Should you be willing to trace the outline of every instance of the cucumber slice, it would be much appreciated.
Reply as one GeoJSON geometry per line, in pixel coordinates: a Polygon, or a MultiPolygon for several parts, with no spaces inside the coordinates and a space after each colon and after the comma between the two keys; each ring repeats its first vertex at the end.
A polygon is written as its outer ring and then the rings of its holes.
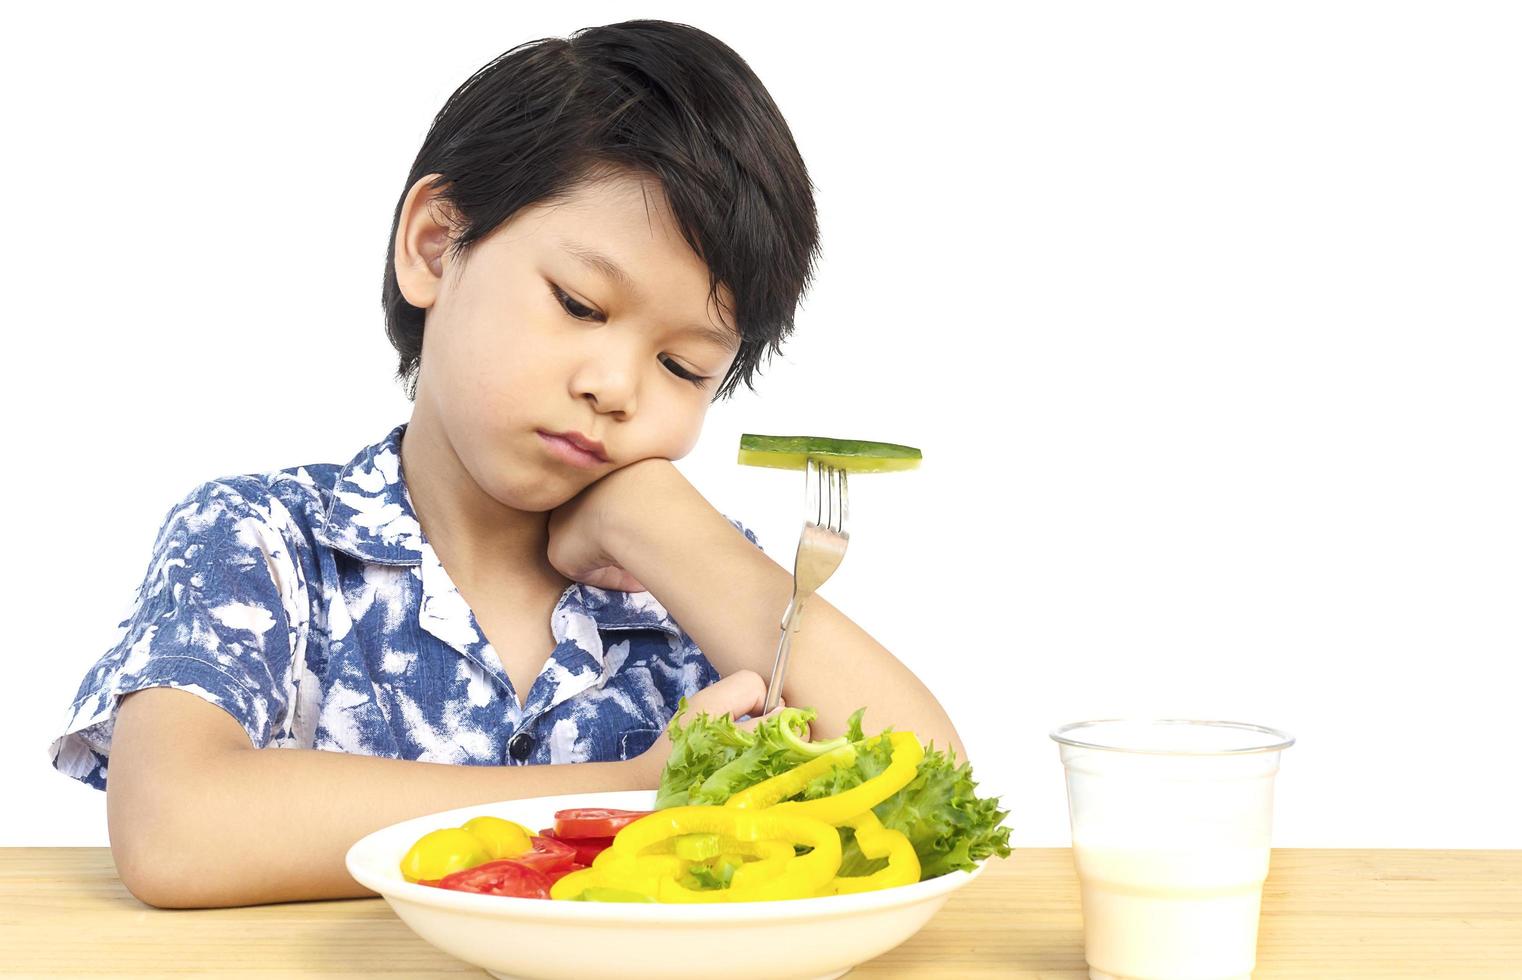
{"type": "Polygon", "coordinates": [[[918,468],[922,455],[920,449],[891,443],[806,436],[775,436],[742,434],[740,441],[738,463],[747,465],[800,470],[805,468],[807,458],[812,457],[849,472],[866,473],[899,471],[918,468]]]}
{"type": "Polygon", "coordinates": [[[706,833],[692,833],[675,837],[674,852],[678,857],[692,861],[704,861],[719,855],[721,847],[719,835],[706,833]]]}

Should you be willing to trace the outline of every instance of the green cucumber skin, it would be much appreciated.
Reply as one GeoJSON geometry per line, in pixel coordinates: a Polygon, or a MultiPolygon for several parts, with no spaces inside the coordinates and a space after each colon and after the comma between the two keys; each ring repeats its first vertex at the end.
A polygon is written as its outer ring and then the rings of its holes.
{"type": "Polygon", "coordinates": [[[850,457],[861,456],[877,459],[922,460],[922,452],[917,448],[890,443],[805,436],[770,436],[743,434],[740,443],[740,451],[785,455],[850,457]]]}

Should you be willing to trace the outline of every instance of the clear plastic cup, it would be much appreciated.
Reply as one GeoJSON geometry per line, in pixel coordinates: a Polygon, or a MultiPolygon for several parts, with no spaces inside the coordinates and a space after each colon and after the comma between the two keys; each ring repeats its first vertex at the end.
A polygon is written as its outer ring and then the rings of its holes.
{"type": "Polygon", "coordinates": [[[1293,738],[1271,728],[1235,722],[1176,720],[1106,720],[1071,723],[1052,731],[1066,772],[1075,863],[1081,889],[1087,961],[1091,980],[1246,980],[1254,969],[1262,886],[1268,872],[1274,779],[1282,750],[1293,744],[1293,738]]]}

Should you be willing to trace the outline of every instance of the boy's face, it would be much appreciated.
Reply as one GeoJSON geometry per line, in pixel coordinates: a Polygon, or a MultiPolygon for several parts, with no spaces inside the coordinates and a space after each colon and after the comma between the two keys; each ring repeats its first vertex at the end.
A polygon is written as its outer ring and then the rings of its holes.
{"type": "MultiPolygon", "coordinates": [[[[528,511],[552,510],[604,475],[644,458],[683,458],[696,442],[710,399],[735,356],[738,334],[732,321],[708,300],[709,269],[680,236],[658,182],[623,176],[585,187],[564,201],[525,209],[476,246],[464,262],[444,255],[448,231],[444,212],[419,181],[404,203],[396,251],[398,283],[409,303],[428,309],[412,424],[445,441],[482,491],[505,506],[528,511]],[[603,444],[606,461],[586,469],[562,460],[543,436],[570,431],[603,444]],[[620,268],[627,282],[577,256],[598,253],[620,268]],[[727,343],[703,336],[704,329],[718,333],[727,343]],[[681,374],[708,379],[699,386],[681,374]]],[[[727,290],[720,290],[727,308],[733,301],[727,290]]]]}

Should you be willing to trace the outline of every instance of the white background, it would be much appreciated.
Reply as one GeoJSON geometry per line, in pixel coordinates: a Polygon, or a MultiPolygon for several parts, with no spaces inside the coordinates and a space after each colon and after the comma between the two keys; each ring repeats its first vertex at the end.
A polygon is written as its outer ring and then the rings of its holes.
{"type": "Polygon", "coordinates": [[[1227,717],[1281,726],[1299,737],[1280,773],[1276,843],[1303,846],[1520,847],[1517,707],[1522,630],[1522,384],[1521,19],[1512,4],[1428,3],[877,5],[557,4],[553,14],[499,3],[62,10],[35,4],[8,16],[0,67],[5,103],[5,581],[2,844],[105,844],[104,796],[51,771],[45,753],[82,676],[104,649],[145,569],[159,520],[186,490],[210,477],[347,459],[407,416],[378,297],[392,209],[433,113],[473,70],[519,42],[641,15],[690,22],[722,38],[752,64],[788,118],[818,188],[824,256],[790,348],[750,394],[713,409],[701,446],[680,466],[718,508],[754,526],[771,555],[791,564],[798,479],[733,463],[739,432],[810,433],[899,441],[924,448],[922,470],[855,481],[851,554],[823,593],[907,662],[943,701],[968,745],[983,792],[1003,795],[1019,846],[1067,843],[1062,777],[1048,729],[1067,720],[1118,715],[1227,717]]]}

